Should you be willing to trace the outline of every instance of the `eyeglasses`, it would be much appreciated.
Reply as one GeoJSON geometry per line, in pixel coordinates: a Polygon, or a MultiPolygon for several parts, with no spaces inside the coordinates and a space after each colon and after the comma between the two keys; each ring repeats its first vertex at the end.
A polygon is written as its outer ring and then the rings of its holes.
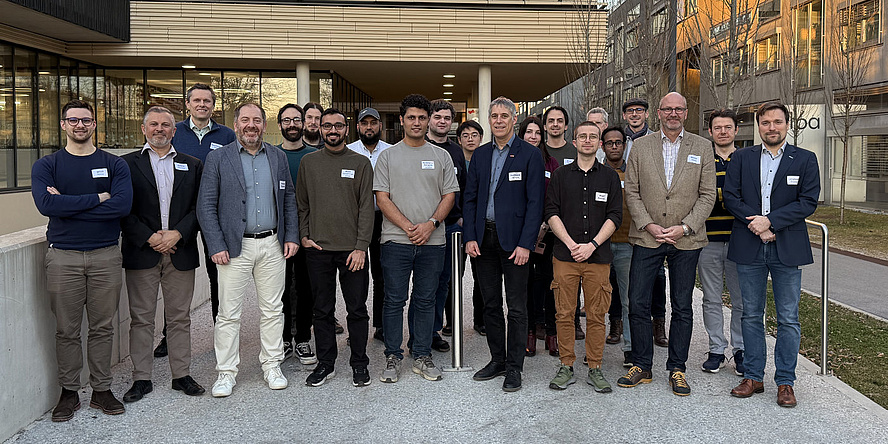
{"type": "Polygon", "coordinates": [[[476,132],[468,133],[470,132],[465,132],[460,135],[461,138],[469,139],[478,138],[480,137],[480,134],[476,132]]]}
{"type": "Polygon", "coordinates": [[[640,114],[646,112],[646,109],[641,107],[636,107],[638,108],[627,108],[625,111],[626,114],[636,114],[636,113],[640,114]]]}
{"type": "Polygon", "coordinates": [[[70,118],[65,118],[61,120],[68,122],[67,123],[72,126],[76,126],[80,123],[83,123],[84,126],[91,126],[96,120],[92,118],[80,118],[72,117],[70,118]]]}
{"type": "Polygon", "coordinates": [[[583,134],[579,134],[576,136],[576,140],[580,141],[593,140],[598,140],[599,137],[596,135],[581,133],[583,134]]]}
{"type": "Polygon", "coordinates": [[[334,128],[337,130],[342,130],[346,128],[346,124],[337,122],[336,124],[326,123],[321,125],[321,128],[327,131],[328,131],[334,128]]]}
{"type": "Polygon", "coordinates": [[[624,142],[620,140],[615,140],[617,141],[606,141],[603,143],[604,147],[609,148],[616,147],[620,147],[624,145],[624,142]]]}
{"type": "Polygon", "coordinates": [[[663,113],[668,115],[673,113],[680,114],[687,110],[687,108],[680,107],[676,107],[674,108],[659,108],[659,111],[663,112],[663,113]]]}
{"type": "Polygon", "coordinates": [[[297,117],[293,117],[295,118],[281,118],[280,123],[284,125],[289,125],[292,123],[297,124],[302,122],[302,119],[297,117]]]}

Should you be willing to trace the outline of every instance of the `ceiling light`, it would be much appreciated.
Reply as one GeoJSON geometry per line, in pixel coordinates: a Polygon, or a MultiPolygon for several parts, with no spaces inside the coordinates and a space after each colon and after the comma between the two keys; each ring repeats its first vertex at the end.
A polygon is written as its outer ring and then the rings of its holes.
{"type": "Polygon", "coordinates": [[[194,65],[190,64],[189,64],[182,65],[182,68],[185,69],[194,69],[197,67],[194,65]]]}
{"type": "Polygon", "coordinates": [[[51,73],[48,71],[39,71],[38,74],[41,75],[48,75],[51,73]]]}
{"type": "Polygon", "coordinates": [[[443,87],[447,88],[451,88],[454,87],[454,84],[453,84],[447,83],[449,84],[443,84],[443,87]]]}
{"type": "Polygon", "coordinates": [[[442,94],[447,95],[451,95],[454,93],[451,91],[446,91],[442,94]]]}
{"type": "Polygon", "coordinates": [[[446,101],[450,101],[453,99],[449,98],[445,98],[442,100],[446,101]]]}
{"type": "Polygon", "coordinates": [[[454,78],[456,77],[455,74],[444,74],[443,77],[446,78],[454,78]]]}
{"type": "Polygon", "coordinates": [[[198,75],[201,76],[212,76],[213,74],[214,73],[206,72],[199,72],[198,75]]]}

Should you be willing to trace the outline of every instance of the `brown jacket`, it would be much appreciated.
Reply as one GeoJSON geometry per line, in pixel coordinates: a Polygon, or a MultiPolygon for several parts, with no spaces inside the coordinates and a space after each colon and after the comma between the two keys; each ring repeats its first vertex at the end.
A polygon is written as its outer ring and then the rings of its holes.
{"type": "Polygon", "coordinates": [[[632,219],[629,235],[631,244],[649,248],[657,248],[660,244],[643,227],[650,223],[655,223],[665,228],[683,223],[688,225],[694,233],[680,238],[675,245],[678,249],[685,250],[700,249],[708,243],[705,227],[705,222],[714,206],[716,191],[714,157],[710,142],[685,130],[677,156],[671,187],[667,190],[664,163],[662,133],[658,131],[635,140],[628,161],[625,183],[625,196],[632,219]]]}

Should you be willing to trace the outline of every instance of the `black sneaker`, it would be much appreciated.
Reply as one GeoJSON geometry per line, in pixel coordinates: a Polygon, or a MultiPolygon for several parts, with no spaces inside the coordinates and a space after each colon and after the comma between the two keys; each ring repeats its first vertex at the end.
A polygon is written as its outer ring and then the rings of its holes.
{"type": "Polygon", "coordinates": [[[371,379],[368,370],[366,366],[359,367],[353,367],[353,386],[358,387],[362,387],[370,385],[371,379]]]}
{"type": "Polygon", "coordinates": [[[158,345],[155,349],[153,353],[153,357],[164,357],[168,356],[168,350],[166,338],[167,337],[163,337],[158,345]]]}
{"type": "Polygon", "coordinates": [[[702,371],[710,373],[718,373],[725,365],[726,358],[724,354],[708,352],[708,358],[702,365],[702,371]]]}
{"type": "Polygon", "coordinates": [[[432,340],[431,347],[433,349],[440,352],[446,352],[450,351],[450,346],[448,342],[439,336],[434,335],[432,340]]]}
{"type": "Polygon", "coordinates": [[[631,356],[631,351],[624,351],[624,358],[623,367],[626,368],[630,368],[634,365],[633,364],[631,356]]]}
{"type": "Polygon", "coordinates": [[[452,336],[452,327],[448,325],[446,325],[442,328],[441,333],[444,337],[445,336],[449,337],[452,336]]]}
{"type": "Polygon", "coordinates": [[[382,342],[384,342],[384,336],[382,328],[376,328],[374,334],[373,333],[373,338],[382,342]]]}
{"type": "Polygon", "coordinates": [[[339,320],[334,319],[335,327],[335,334],[342,334],[344,333],[344,329],[342,325],[337,321],[339,320]]]}
{"type": "Polygon", "coordinates": [[[669,382],[670,380],[670,385],[674,394],[680,396],[688,396],[691,391],[686,379],[684,372],[678,370],[674,370],[670,372],[669,382]]]}
{"type": "Polygon", "coordinates": [[[735,369],[735,374],[741,377],[745,375],[746,369],[744,363],[744,350],[738,350],[734,353],[733,358],[735,369]]]}
{"type": "Polygon", "coordinates": [[[307,377],[306,381],[306,385],[316,387],[320,386],[327,382],[327,380],[332,379],[335,375],[335,371],[333,366],[328,366],[322,363],[318,364],[314,371],[307,377]]]}

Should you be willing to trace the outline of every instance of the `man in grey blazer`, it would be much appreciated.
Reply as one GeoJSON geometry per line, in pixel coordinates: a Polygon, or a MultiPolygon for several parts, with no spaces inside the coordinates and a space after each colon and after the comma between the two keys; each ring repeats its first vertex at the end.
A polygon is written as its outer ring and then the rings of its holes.
{"type": "Polygon", "coordinates": [[[658,109],[661,131],[637,139],[629,156],[625,182],[627,205],[632,218],[629,235],[633,250],[630,272],[629,302],[633,368],[617,382],[620,387],[631,387],[652,381],[651,292],[656,274],[665,259],[669,264],[670,291],[672,314],[669,333],[667,368],[673,393],[682,397],[691,394],[685,375],[693,321],[692,299],[697,263],[701,249],[708,243],[705,222],[713,207],[716,194],[714,155],[708,140],[684,130],[683,123],[687,116],[687,102],[680,94],[672,92],[662,98],[658,109]]]}
{"type": "Polygon", "coordinates": [[[274,390],[285,389],[288,383],[279,368],[284,356],[282,336],[283,329],[282,296],[285,284],[285,260],[297,253],[299,237],[295,193],[287,161],[283,152],[262,141],[266,125],[265,110],[253,103],[244,103],[235,109],[235,141],[208,154],[198,198],[197,214],[212,261],[218,265],[220,297],[220,304],[215,326],[214,339],[218,376],[212,390],[213,397],[229,396],[235,384],[239,359],[239,335],[242,304],[251,276],[255,282],[260,314],[260,330],[261,346],[259,358],[267,385],[274,390]]]}

